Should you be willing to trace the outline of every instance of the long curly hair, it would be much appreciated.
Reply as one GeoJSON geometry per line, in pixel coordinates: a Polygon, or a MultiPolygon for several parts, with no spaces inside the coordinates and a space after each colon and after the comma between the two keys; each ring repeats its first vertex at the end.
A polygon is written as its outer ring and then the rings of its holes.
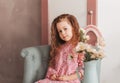
{"type": "Polygon", "coordinates": [[[73,35],[72,40],[71,38],[70,43],[73,43],[71,44],[75,46],[79,41],[80,39],[80,34],[79,30],[80,28],[77,20],[76,17],[72,16],[74,15],[67,14],[63,14],[59,16],[54,19],[51,26],[51,48],[50,55],[52,59],[56,54],[56,52],[60,47],[61,45],[65,43],[66,42],[61,39],[57,30],[57,23],[61,22],[62,21],[67,21],[70,25],[71,23],[71,25],[73,29],[72,28],[73,35]]]}

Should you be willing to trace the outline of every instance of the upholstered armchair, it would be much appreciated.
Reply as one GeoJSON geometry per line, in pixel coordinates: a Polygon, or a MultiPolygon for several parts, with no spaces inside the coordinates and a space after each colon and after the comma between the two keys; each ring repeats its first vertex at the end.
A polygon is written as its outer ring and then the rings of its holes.
{"type": "MultiPolygon", "coordinates": [[[[48,45],[43,45],[45,46],[40,46],[32,47],[24,48],[21,53],[21,55],[24,59],[24,70],[23,83],[33,83],[38,80],[41,79],[43,79],[45,77],[48,65],[49,58],[49,54],[50,46],[48,45]]],[[[81,83],[85,83],[85,82],[89,83],[93,82],[91,83],[96,83],[96,81],[98,82],[99,79],[94,79],[94,82],[91,81],[91,82],[88,80],[92,80],[90,79],[95,77],[89,76],[87,76],[89,72],[87,72],[85,75],[85,77],[88,79],[86,79],[81,83]]],[[[97,76],[96,78],[99,78],[100,69],[100,65],[97,61],[97,68],[96,66],[97,71],[93,71],[97,76]]],[[[85,66],[85,71],[90,71],[89,70],[89,68],[85,66]]],[[[94,63],[93,61],[92,63],[94,63]]],[[[91,65],[91,62],[90,63],[91,65]]]]}
{"type": "MultiPolygon", "coordinates": [[[[42,46],[30,47],[22,49],[21,54],[21,55],[24,59],[24,70],[23,83],[33,83],[38,80],[41,79],[43,79],[45,77],[48,65],[49,58],[50,46],[48,45],[44,45],[42,46]]],[[[92,60],[94,61],[85,62],[85,68],[84,81],[83,79],[82,83],[100,83],[100,61],[102,60],[92,60]],[[94,68],[95,70],[92,69],[94,68]]],[[[100,42],[100,39],[99,39],[101,36],[100,32],[99,32],[95,26],[91,25],[87,26],[85,29],[86,31],[86,35],[87,33],[90,37],[90,41],[88,41],[88,43],[94,46],[95,44],[100,42]]]]}

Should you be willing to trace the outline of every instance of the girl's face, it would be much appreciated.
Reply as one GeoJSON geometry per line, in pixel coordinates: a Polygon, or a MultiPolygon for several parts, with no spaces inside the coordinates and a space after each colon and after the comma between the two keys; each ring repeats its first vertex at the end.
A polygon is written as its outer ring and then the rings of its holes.
{"type": "Polygon", "coordinates": [[[73,38],[72,27],[67,21],[64,20],[58,23],[57,24],[57,28],[59,35],[62,40],[67,42],[67,41],[71,40],[72,36],[73,38]]]}

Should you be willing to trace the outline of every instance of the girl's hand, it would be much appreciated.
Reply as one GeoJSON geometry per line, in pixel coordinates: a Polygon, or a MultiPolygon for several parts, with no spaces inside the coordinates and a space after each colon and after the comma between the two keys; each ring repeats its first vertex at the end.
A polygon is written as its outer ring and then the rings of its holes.
{"type": "Polygon", "coordinates": [[[52,80],[56,80],[57,77],[54,73],[51,77],[52,80]]]}
{"type": "MultiPolygon", "coordinates": [[[[58,79],[56,80],[67,81],[78,79],[76,72],[75,74],[68,75],[64,75],[56,78],[58,79]]],[[[82,76],[81,72],[80,74],[80,78],[82,76]]]]}
{"type": "Polygon", "coordinates": [[[65,81],[70,80],[69,77],[70,76],[66,76],[65,75],[58,77],[57,76],[57,80],[65,81]]]}

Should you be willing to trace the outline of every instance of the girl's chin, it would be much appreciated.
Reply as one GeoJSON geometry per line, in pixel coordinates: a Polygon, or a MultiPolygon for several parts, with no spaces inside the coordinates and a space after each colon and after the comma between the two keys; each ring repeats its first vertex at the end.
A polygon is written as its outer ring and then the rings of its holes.
{"type": "Polygon", "coordinates": [[[71,40],[69,39],[64,39],[64,41],[66,41],[67,42],[71,40]]]}

